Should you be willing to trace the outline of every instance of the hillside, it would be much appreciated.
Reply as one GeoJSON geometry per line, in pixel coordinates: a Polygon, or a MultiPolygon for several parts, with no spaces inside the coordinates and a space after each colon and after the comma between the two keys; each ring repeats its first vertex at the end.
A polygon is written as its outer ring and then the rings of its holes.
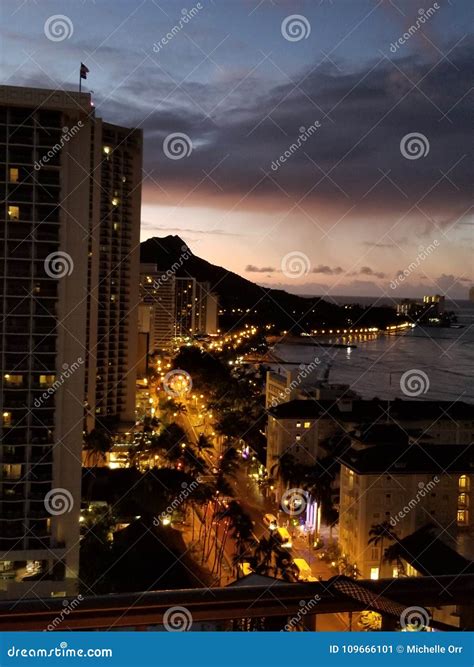
{"type": "Polygon", "coordinates": [[[182,265],[176,272],[177,276],[194,277],[201,282],[210,282],[211,291],[218,294],[220,307],[224,311],[220,320],[223,327],[234,325],[236,321],[260,324],[274,323],[277,330],[286,330],[298,333],[320,327],[333,326],[350,326],[351,322],[357,321],[359,326],[366,325],[383,325],[394,320],[393,310],[388,308],[364,309],[355,306],[349,310],[326,301],[319,297],[303,297],[280,290],[264,288],[220,266],[215,265],[195,255],[188,248],[187,259],[183,259],[183,249],[186,245],[179,236],[171,235],[164,237],[153,237],[140,244],[140,262],[156,264],[160,271],[166,271],[176,263],[182,265]]]}

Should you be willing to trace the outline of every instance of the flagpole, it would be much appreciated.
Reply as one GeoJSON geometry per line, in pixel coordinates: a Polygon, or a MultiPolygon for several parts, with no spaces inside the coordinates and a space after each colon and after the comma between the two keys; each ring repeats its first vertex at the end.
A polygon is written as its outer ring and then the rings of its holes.
{"type": "Polygon", "coordinates": [[[81,66],[80,68],[79,84],[79,92],[81,92],[81,85],[82,81],[81,72],[81,66]]]}

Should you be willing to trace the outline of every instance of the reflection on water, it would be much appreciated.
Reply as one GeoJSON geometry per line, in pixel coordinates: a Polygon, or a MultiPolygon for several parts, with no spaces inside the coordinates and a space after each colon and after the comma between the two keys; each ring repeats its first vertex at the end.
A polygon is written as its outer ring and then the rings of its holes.
{"type": "Polygon", "coordinates": [[[378,397],[385,399],[404,396],[400,388],[400,380],[403,373],[412,369],[422,370],[429,378],[429,389],[419,400],[461,400],[474,403],[474,304],[467,304],[458,314],[458,321],[464,328],[457,329],[417,328],[404,335],[354,336],[350,340],[345,336],[327,338],[323,342],[354,344],[358,347],[352,350],[300,345],[275,345],[275,353],[286,361],[310,363],[317,355],[321,359],[320,372],[321,377],[327,364],[331,364],[329,382],[348,384],[364,398],[378,397]]]}

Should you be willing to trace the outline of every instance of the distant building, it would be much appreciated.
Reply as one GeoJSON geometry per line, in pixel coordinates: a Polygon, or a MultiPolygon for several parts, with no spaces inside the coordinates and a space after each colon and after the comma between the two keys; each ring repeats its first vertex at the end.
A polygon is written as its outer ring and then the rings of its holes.
{"type": "Polygon", "coordinates": [[[445,309],[445,296],[436,294],[437,295],[429,295],[423,297],[423,304],[428,304],[433,306],[433,310],[439,315],[443,314],[445,309]]]}
{"type": "Polygon", "coordinates": [[[313,399],[318,401],[327,400],[335,400],[342,396],[350,400],[360,397],[345,384],[335,384],[316,377],[319,370],[318,364],[307,364],[304,368],[299,367],[294,368],[282,367],[276,371],[268,370],[266,374],[266,408],[275,407],[281,403],[297,399],[313,399]]]}
{"type": "Polygon", "coordinates": [[[161,349],[170,347],[175,335],[175,276],[160,270],[153,264],[140,264],[140,297],[141,303],[149,307],[150,320],[149,353],[153,353],[161,349]]]}

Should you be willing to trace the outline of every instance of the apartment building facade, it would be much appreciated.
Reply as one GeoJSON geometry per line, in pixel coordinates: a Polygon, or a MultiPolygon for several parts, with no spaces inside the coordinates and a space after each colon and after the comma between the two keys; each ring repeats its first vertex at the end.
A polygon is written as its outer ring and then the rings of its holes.
{"type": "Polygon", "coordinates": [[[469,508],[474,480],[474,466],[472,445],[395,445],[390,447],[380,444],[366,448],[349,450],[341,458],[340,493],[339,545],[349,561],[356,564],[363,578],[389,578],[403,575],[416,576],[414,570],[408,566],[404,573],[400,572],[396,561],[389,562],[384,557],[386,548],[430,524],[441,537],[467,559],[472,560],[474,556],[472,533],[474,526],[469,508]],[[369,544],[372,528],[385,522],[393,538],[387,532],[375,543],[369,544]]]}
{"type": "Polygon", "coordinates": [[[76,592],[79,567],[79,517],[81,497],[81,454],[84,428],[93,429],[97,415],[133,419],[135,380],[129,371],[135,362],[137,326],[133,320],[138,294],[138,242],[140,191],[141,134],[106,124],[94,116],[89,94],[4,86],[0,88],[0,188],[2,192],[0,242],[1,319],[0,324],[0,560],[0,597],[67,595],[76,592]],[[117,152],[110,167],[103,167],[104,145],[117,152]]]}

